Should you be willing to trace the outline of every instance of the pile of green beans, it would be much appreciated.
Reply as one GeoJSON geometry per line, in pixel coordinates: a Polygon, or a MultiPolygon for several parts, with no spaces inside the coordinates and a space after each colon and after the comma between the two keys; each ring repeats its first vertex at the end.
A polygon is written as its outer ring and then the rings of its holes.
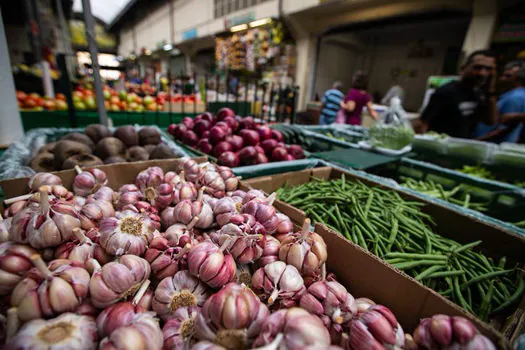
{"type": "Polygon", "coordinates": [[[442,199],[451,203],[455,204],[474,210],[482,212],[487,210],[487,203],[479,202],[473,202],[470,195],[463,184],[461,184],[448,191],[444,189],[441,185],[431,180],[421,181],[423,180],[418,181],[412,178],[405,177],[401,177],[402,182],[401,185],[403,186],[430,196],[442,199]]]}
{"type": "Polygon", "coordinates": [[[488,320],[490,314],[501,311],[519,301],[525,289],[525,280],[519,276],[517,267],[507,268],[505,258],[496,262],[482,253],[472,250],[481,243],[481,240],[464,245],[435,233],[431,228],[434,224],[430,216],[420,210],[424,203],[404,200],[397,192],[367,185],[355,180],[349,181],[343,176],[340,180],[326,181],[314,178],[310,182],[297,186],[280,188],[277,192],[278,198],[302,210],[315,222],[323,223],[344,235],[348,239],[410,275],[420,282],[443,295],[483,320],[488,320]]]}

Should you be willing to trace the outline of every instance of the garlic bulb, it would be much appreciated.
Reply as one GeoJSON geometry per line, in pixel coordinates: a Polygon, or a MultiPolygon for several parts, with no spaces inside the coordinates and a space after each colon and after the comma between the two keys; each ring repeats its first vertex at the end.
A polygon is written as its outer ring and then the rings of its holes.
{"type": "Polygon", "coordinates": [[[345,348],[358,350],[363,349],[380,349],[384,348],[395,349],[403,349],[405,346],[405,338],[403,330],[392,312],[387,308],[381,305],[372,305],[357,317],[352,320],[350,324],[350,330],[348,339],[345,348]]]}
{"type": "Polygon", "coordinates": [[[164,349],[183,350],[190,350],[195,343],[194,332],[194,323],[196,317],[200,311],[200,308],[196,307],[180,307],[173,313],[171,318],[166,322],[162,330],[164,339],[164,349]]]}
{"type": "Polygon", "coordinates": [[[236,271],[236,264],[230,253],[224,251],[231,242],[227,241],[220,248],[211,242],[205,241],[198,244],[191,249],[188,254],[188,268],[191,274],[195,276],[208,285],[213,288],[218,288],[234,280],[236,271]]]}
{"type": "Polygon", "coordinates": [[[98,340],[97,330],[94,318],[87,316],[82,316],[70,313],[64,313],[53,319],[47,320],[39,319],[33,320],[25,324],[11,341],[6,345],[6,349],[18,349],[22,350],[45,349],[64,349],[87,350],[97,350],[98,340]]]}
{"type": "Polygon", "coordinates": [[[158,322],[153,313],[146,312],[135,315],[129,324],[125,326],[116,329],[107,337],[102,340],[99,345],[99,350],[161,350],[163,345],[163,335],[158,322]]]}
{"type": "Polygon", "coordinates": [[[225,187],[225,183],[223,179],[218,172],[212,171],[206,171],[199,182],[206,188],[207,193],[217,198],[221,198],[225,196],[226,189],[225,187]]]}
{"type": "Polygon", "coordinates": [[[229,239],[229,243],[227,249],[232,255],[238,264],[245,264],[252,263],[257,260],[262,256],[266,236],[264,234],[264,228],[252,217],[246,214],[243,214],[247,217],[246,222],[238,225],[230,223],[222,227],[220,231],[218,231],[216,236],[217,242],[220,245],[224,244],[229,239]]]}
{"type": "Polygon", "coordinates": [[[135,185],[131,184],[127,184],[120,187],[117,196],[118,198],[116,206],[116,209],[121,210],[127,205],[133,204],[144,199],[143,195],[139,188],[135,185]]]}
{"type": "Polygon", "coordinates": [[[240,214],[241,203],[237,202],[231,197],[224,197],[219,199],[214,207],[213,211],[217,222],[219,226],[223,226],[230,222],[230,220],[233,215],[240,214]]]}
{"type": "Polygon", "coordinates": [[[63,183],[62,182],[61,178],[56,175],[49,173],[45,173],[39,172],[41,173],[37,173],[31,177],[28,183],[28,187],[29,187],[31,191],[35,192],[39,191],[40,187],[43,186],[61,185],[63,183]]]}
{"type": "Polygon", "coordinates": [[[260,332],[253,345],[255,347],[261,347],[272,342],[277,338],[278,342],[273,349],[293,350],[308,349],[327,349],[330,345],[330,335],[320,319],[301,308],[292,308],[276,311],[263,322],[260,332]]]}
{"type": "Polygon", "coordinates": [[[258,199],[254,199],[248,202],[242,206],[242,212],[254,216],[257,221],[262,224],[265,229],[267,234],[274,234],[277,228],[278,219],[276,209],[272,205],[275,194],[272,194],[268,201],[259,201],[258,199]]]}
{"type": "Polygon", "coordinates": [[[480,334],[472,322],[465,318],[458,316],[450,316],[438,314],[421,320],[413,335],[413,342],[421,349],[427,349],[446,348],[462,350],[473,349],[495,350],[496,346],[487,338],[480,334]]]}
{"type": "Polygon", "coordinates": [[[203,194],[204,188],[201,188],[199,192],[197,200],[193,201],[187,200],[180,201],[174,208],[168,208],[161,214],[164,224],[170,226],[177,223],[189,224],[196,215],[199,219],[195,226],[196,228],[207,229],[214,223],[214,216],[210,205],[203,200],[203,194]]]}
{"type": "Polygon", "coordinates": [[[79,217],[81,224],[82,229],[87,230],[98,227],[101,220],[115,215],[115,211],[112,204],[110,202],[102,200],[95,200],[89,202],[82,206],[80,210],[79,217]]]}
{"type": "Polygon", "coordinates": [[[183,170],[179,176],[179,182],[173,185],[173,203],[176,204],[184,200],[195,200],[197,197],[197,190],[194,184],[190,182],[186,182],[183,170]]]}
{"type": "Polygon", "coordinates": [[[321,236],[314,232],[310,232],[310,220],[306,219],[301,232],[297,232],[289,235],[282,240],[279,255],[280,260],[285,262],[294,266],[300,271],[303,276],[311,276],[317,274],[322,266],[327,260],[327,249],[326,244],[321,236]]]}
{"type": "Polygon", "coordinates": [[[13,241],[21,243],[28,243],[33,247],[39,249],[43,248],[54,247],[70,239],[74,228],[80,227],[80,222],[77,218],[78,214],[72,205],[58,201],[50,205],[48,194],[46,188],[41,188],[40,195],[40,208],[28,207],[16,214],[12,221],[10,232],[13,241]]]}
{"type": "Polygon", "coordinates": [[[269,306],[274,306],[274,308],[287,308],[292,307],[298,304],[300,298],[305,291],[304,281],[299,272],[293,265],[287,265],[281,261],[277,261],[266,265],[262,268],[258,269],[253,275],[252,280],[252,288],[256,294],[258,294],[263,301],[266,301],[269,306]]]}
{"type": "Polygon", "coordinates": [[[195,160],[191,159],[186,159],[182,164],[182,168],[183,168],[186,180],[187,180],[194,183],[195,184],[199,183],[200,179],[203,175],[204,171],[196,162],[195,160]]]}
{"type": "Polygon", "coordinates": [[[161,226],[161,219],[159,215],[159,211],[153,206],[149,203],[144,201],[139,201],[132,204],[128,204],[121,208],[121,212],[131,211],[142,216],[149,218],[154,226],[156,230],[160,230],[161,226]]]}
{"type": "Polygon", "coordinates": [[[149,247],[144,254],[144,258],[150,263],[153,275],[157,280],[161,280],[167,277],[172,276],[177,272],[181,270],[187,270],[187,253],[192,245],[189,244],[183,248],[176,246],[174,247],[170,245],[168,240],[161,236],[157,236],[150,242],[149,247]]]}
{"type": "Polygon", "coordinates": [[[316,282],[310,285],[305,293],[301,297],[299,305],[303,308],[311,313],[320,317],[327,329],[330,331],[333,343],[339,343],[343,330],[343,325],[347,324],[357,312],[357,305],[353,296],[347,292],[346,288],[336,281],[327,281],[325,280],[316,282]]]}
{"type": "Polygon", "coordinates": [[[81,229],[76,228],[72,231],[77,241],[72,241],[64,243],[58,247],[56,249],[54,254],[56,259],[68,259],[72,261],[76,261],[80,263],[84,266],[89,259],[96,259],[99,263],[103,265],[112,260],[112,256],[105,252],[99,244],[95,243],[83,233],[81,229]]]}
{"type": "Polygon", "coordinates": [[[199,219],[198,217],[194,217],[191,222],[187,225],[181,224],[174,224],[168,227],[164,233],[162,233],[162,236],[167,239],[169,245],[183,247],[194,242],[194,232],[193,228],[199,219]]]}
{"type": "Polygon", "coordinates": [[[140,257],[133,255],[124,255],[113,261],[108,263],[100,268],[95,260],[91,260],[87,263],[94,263],[96,268],[89,282],[89,291],[93,305],[99,308],[104,308],[126,298],[131,295],[135,294],[142,284],[149,278],[151,270],[148,262],[140,257]]]}
{"type": "Polygon", "coordinates": [[[76,195],[86,197],[98,191],[101,187],[106,186],[108,180],[105,172],[97,168],[89,169],[82,171],[77,165],[74,169],[78,172],[73,181],[73,190],[76,195]]]}
{"type": "Polygon", "coordinates": [[[266,235],[265,240],[263,248],[263,252],[261,256],[255,263],[258,268],[266,266],[268,264],[279,260],[278,255],[281,244],[278,239],[277,239],[272,236],[266,235]]]}
{"type": "Polygon", "coordinates": [[[121,327],[129,325],[135,316],[141,313],[146,312],[150,309],[152,297],[153,296],[152,292],[147,290],[149,284],[149,280],[146,280],[134,297],[132,302],[120,302],[112,305],[104,309],[97,317],[96,322],[98,331],[101,337],[109,336],[112,332],[121,327]]]}
{"type": "Polygon", "coordinates": [[[131,211],[117,212],[117,216],[104,219],[100,222],[100,243],[109,254],[116,255],[131,254],[138,255],[142,255],[145,251],[148,244],[153,238],[155,228],[152,221],[147,217],[141,215],[131,211]]]}
{"type": "Polygon", "coordinates": [[[29,204],[28,201],[24,200],[20,200],[13,203],[7,208],[5,209],[4,214],[5,218],[9,218],[13,217],[17,213],[24,208],[29,204]]]}
{"type": "Polygon", "coordinates": [[[209,291],[206,285],[198,279],[194,277],[187,271],[179,271],[172,277],[167,277],[162,280],[156,288],[152,304],[153,309],[162,319],[166,320],[170,319],[179,308],[184,307],[191,307],[202,306],[209,296],[209,291]]]}
{"type": "Polygon", "coordinates": [[[202,308],[201,313],[197,315],[195,322],[195,334],[198,339],[211,341],[229,349],[243,349],[248,348],[259,333],[263,322],[270,314],[268,308],[262,303],[259,300],[248,287],[233,283],[229,283],[216,293],[211,296],[204,304],[202,308]]]}
{"type": "Polygon", "coordinates": [[[9,230],[8,225],[10,225],[10,223],[11,219],[6,219],[5,221],[0,213],[0,243],[4,243],[9,241],[9,230]]]}
{"type": "Polygon", "coordinates": [[[6,241],[5,243],[0,244],[0,295],[9,295],[15,287],[22,279],[28,270],[33,267],[30,257],[35,254],[37,254],[37,251],[29,246],[6,241]]]}
{"type": "Polygon", "coordinates": [[[236,176],[235,175],[231,169],[231,168],[224,166],[217,166],[217,171],[221,177],[224,181],[225,187],[225,191],[229,192],[237,190],[240,178],[236,176]]]}
{"type": "Polygon", "coordinates": [[[51,261],[47,267],[39,255],[31,255],[31,259],[36,268],[29,270],[24,279],[17,284],[11,295],[11,305],[17,307],[20,320],[27,321],[38,318],[49,318],[65,312],[70,312],[75,310],[81,303],[83,299],[88,296],[89,273],[77,262],[61,259],[51,261]]]}
{"type": "Polygon", "coordinates": [[[281,213],[276,213],[277,219],[276,230],[274,236],[281,241],[289,234],[294,232],[293,231],[294,227],[292,222],[289,217],[281,213]]]}
{"type": "Polygon", "coordinates": [[[87,201],[88,203],[92,201],[99,200],[107,201],[108,202],[112,203],[116,200],[118,195],[109,187],[105,186],[102,187],[98,189],[98,190],[88,197],[87,201]]]}

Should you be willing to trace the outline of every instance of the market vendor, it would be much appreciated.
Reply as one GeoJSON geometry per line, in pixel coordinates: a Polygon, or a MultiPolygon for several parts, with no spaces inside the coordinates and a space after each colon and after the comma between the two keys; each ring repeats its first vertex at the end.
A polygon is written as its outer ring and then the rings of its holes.
{"type": "Polygon", "coordinates": [[[415,130],[419,133],[424,133],[429,130],[455,137],[466,138],[472,137],[474,129],[480,121],[490,125],[494,124],[497,118],[495,91],[494,87],[495,79],[496,60],[492,53],[486,50],[479,50],[470,54],[461,69],[459,80],[450,82],[437,89],[432,96],[420,119],[414,126],[415,130]]]}

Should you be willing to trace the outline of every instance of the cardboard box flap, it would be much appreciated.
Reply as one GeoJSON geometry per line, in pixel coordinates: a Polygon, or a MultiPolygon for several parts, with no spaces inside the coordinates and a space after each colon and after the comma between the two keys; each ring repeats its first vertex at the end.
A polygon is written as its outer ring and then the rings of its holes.
{"type": "MultiPolygon", "coordinates": [[[[180,158],[177,159],[154,160],[126,163],[111,164],[94,167],[102,170],[106,173],[108,180],[108,186],[116,190],[123,184],[135,183],[136,175],[143,170],[153,166],[158,166],[165,171],[180,171],[180,167],[184,159],[180,158]]],[[[5,199],[23,195],[29,192],[27,185],[30,177],[11,179],[0,181],[0,186],[3,190],[5,199]]],[[[61,178],[65,187],[71,190],[76,173],[74,169],[52,172],[61,178]]],[[[207,161],[207,157],[192,158],[199,163],[207,161]]]]}

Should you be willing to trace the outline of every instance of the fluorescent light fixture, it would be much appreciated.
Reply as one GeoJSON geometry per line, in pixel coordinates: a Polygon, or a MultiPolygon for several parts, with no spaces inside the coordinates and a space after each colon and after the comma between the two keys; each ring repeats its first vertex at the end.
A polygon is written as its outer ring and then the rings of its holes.
{"type": "Polygon", "coordinates": [[[241,25],[237,25],[230,28],[230,30],[231,32],[235,32],[244,30],[248,29],[248,25],[246,24],[239,24],[241,25]]]}
{"type": "Polygon", "coordinates": [[[147,49],[143,52],[146,53],[144,54],[148,56],[152,54],[151,50],[147,49]]]}
{"type": "Polygon", "coordinates": [[[166,51],[170,51],[174,48],[173,47],[171,44],[167,44],[163,46],[163,49],[166,51]]]}
{"type": "Polygon", "coordinates": [[[270,23],[272,20],[273,19],[269,18],[270,17],[262,19],[253,21],[249,23],[249,26],[252,28],[264,25],[270,23]]]}

